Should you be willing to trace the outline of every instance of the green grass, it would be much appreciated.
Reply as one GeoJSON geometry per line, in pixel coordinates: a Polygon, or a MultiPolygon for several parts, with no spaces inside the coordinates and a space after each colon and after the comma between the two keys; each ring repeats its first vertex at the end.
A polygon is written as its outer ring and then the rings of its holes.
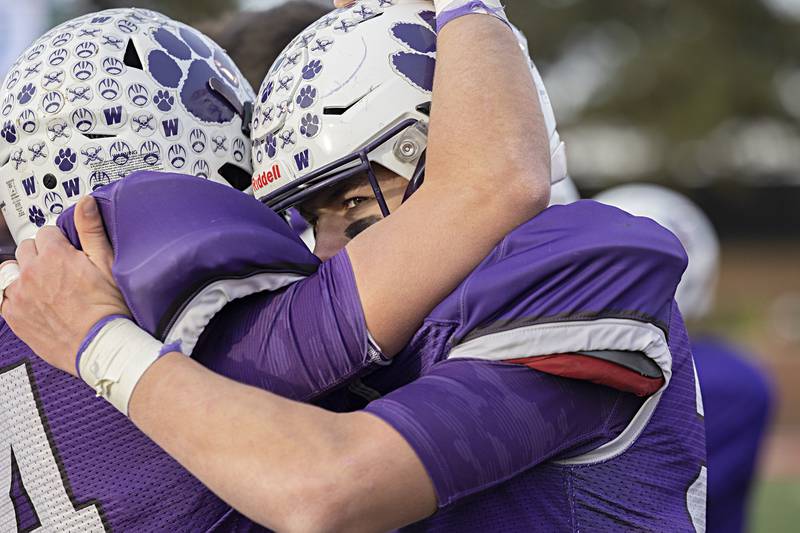
{"type": "Polygon", "coordinates": [[[792,533],[800,530],[800,480],[765,481],[756,486],[753,502],[753,507],[750,518],[752,526],[751,531],[755,533],[792,533]]]}

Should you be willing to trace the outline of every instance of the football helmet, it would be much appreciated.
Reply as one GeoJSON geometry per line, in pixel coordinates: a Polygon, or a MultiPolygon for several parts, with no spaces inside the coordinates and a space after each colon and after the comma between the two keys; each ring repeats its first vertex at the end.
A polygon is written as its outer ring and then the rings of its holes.
{"type": "MultiPolygon", "coordinates": [[[[291,42],[271,68],[258,92],[252,126],[254,176],[252,184],[255,196],[277,211],[282,211],[301,202],[321,189],[359,173],[366,171],[385,216],[388,211],[370,164],[377,163],[410,181],[407,195],[413,192],[423,180],[428,123],[436,55],[435,19],[430,2],[415,0],[365,0],[332,12],[310,26],[291,42]]],[[[552,161],[552,182],[560,181],[566,174],[565,151],[557,131],[553,111],[541,78],[531,61],[531,71],[538,89],[549,137],[552,161]]],[[[528,50],[523,37],[519,47],[528,50]]]]}
{"type": "Polygon", "coordinates": [[[47,32],[27,49],[10,69],[0,88],[0,206],[16,242],[34,236],[38,227],[53,223],[59,214],[86,193],[141,169],[177,171],[232,185],[240,189],[248,188],[251,176],[249,123],[254,93],[226,53],[207,37],[186,25],[152,11],[136,8],[107,10],[78,17],[47,32]]]}
{"type": "Polygon", "coordinates": [[[595,200],[618,208],[637,216],[649,217],[675,234],[685,248],[688,258],[688,266],[678,287],[675,298],[685,319],[701,319],[709,313],[713,304],[718,273],[720,249],[718,237],[710,221],[700,208],[685,196],[661,186],[649,184],[630,184],[612,188],[597,195],[595,200]]]}

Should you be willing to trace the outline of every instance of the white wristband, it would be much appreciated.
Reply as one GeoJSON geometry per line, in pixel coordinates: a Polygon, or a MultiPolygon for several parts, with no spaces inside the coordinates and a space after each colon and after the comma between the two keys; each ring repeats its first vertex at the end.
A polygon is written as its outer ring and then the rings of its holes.
{"type": "Polygon", "coordinates": [[[160,357],[164,345],[126,318],[117,318],[105,324],[81,353],[78,368],[81,378],[94,389],[97,395],[103,397],[127,416],[130,398],[138,382],[147,369],[160,357]]]}

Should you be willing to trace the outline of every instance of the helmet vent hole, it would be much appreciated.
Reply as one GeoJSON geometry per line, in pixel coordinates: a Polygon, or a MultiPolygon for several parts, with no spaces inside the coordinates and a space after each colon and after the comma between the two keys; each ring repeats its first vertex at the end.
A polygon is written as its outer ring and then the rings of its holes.
{"type": "Polygon", "coordinates": [[[226,163],[220,167],[217,172],[221,176],[236,189],[240,191],[243,191],[251,185],[251,173],[236,165],[231,163],[226,163]]]}
{"type": "Polygon", "coordinates": [[[48,173],[43,176],[43,185],[48,189],[52,190],[58,185],[58,181],[54,175],[50,173],[48,173]]]}
{"type": "Polygon", "coordinates": [[[133,68],[143,70],[143,66],[135,46],[132,39],[129,39],[126,48],[123,61],[126,66],[133,68]]]}
{"type": "Polygon", "coordinates": [[[113,138],[117,136],[114,134],[108,134],[86,133],[82,133],[82,134],[85,138],[93,140],[96,139],[113,138]]]}
{"type": "Polygon", "coordinates": [[[323,111],[323,115],[330,115],[339,116],[343,115],[358,104],[368,96],[371,92],[377,88],[376,86],[369,91],[348,105],[339,107],[324,107],[323,111]]]}

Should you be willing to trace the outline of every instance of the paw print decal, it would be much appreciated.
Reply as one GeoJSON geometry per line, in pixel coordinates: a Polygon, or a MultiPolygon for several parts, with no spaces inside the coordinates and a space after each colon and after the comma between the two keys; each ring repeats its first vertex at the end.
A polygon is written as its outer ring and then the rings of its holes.
{"type": "MultiPolygon", "coordinates": [[[[150,51],[147,57],[147,68],[152,77],[164,87],[179,90],[179,97],[187,111],[202,121],[224,124],[230,122],[234,116],[234,110],[208,89],[208,80],[214,76],[226,84],[228,76],[219,76],[205,59],[211,59],[212,51],[199,35],[187,27],[182,27],[177,30],[161,27],[152,34],[153,39],[161,48],[150,51]],[[180,62],[190,61],[188,68],[182,67],[180,62]]],[[[235,94],[235,89],[231,87],[231,93],[235,94]]]]}
{"type": "Polygon", "coordinates": [[[302,75],[303,79],[307,80],[311,80],[317,76],[321,71],[323,66],[321,61],[315,58],[302,68],[302,75]]]}
{"type": "Polygon", "coordinates": [[[301,118],[300,133],[305,137],[310,138],[314,137],[319,131],[320,127],[320,121],[318,116],[310,113],[308,113],[301,118]]]}
{"type": "Polygon", "coordinates": [[[32,98],[35,94],[37,88],[31,83],[26,83],[20,90],[18,94],[17,99],[20,104],[27,104],[32,98]]]}
{"type": "Polygon", "coordinates": [[[396,23],[391,30],[393,37],[411,50],[398,52],[391,56],[392,67],[411,84],[427,92],[431,92],[433,88],[433,77],[435,66],[435,59],[433,55],[436,51],[436,35],[433,29],[434,21],[434,14],[430,11],[424,11],[419,13],[420,18],[426,25],[415,23],[396,23]]]}
{"type": "Polygon", "coordinates": [[[6,142],[10,144],[14,144],[17,140],[17,134],[16,129],[14,125],[11,121],[6,121],[0,131],[0,135],[6,142]]]}
{"type": "Polygon", "coordinates": [[[70,148],[61,148],[58,152],[54,159],[55,165],[63,172],[68,172],[73,169],[77,160],[77,154],[73,152],[70,148]]]}
{"type": "Polygon", "coordinates": [[[168,91],[164,90],[158,90],[153,97],[153,101],[154,103],[160,111],[167,112],[171,110],[174,104],[175,100],[173,96],[168,91]]]}
{"type": "Polygon", "coordinates": [[[270,159],[274,158],[277,152],[277,139],[274,134],[270,134],[266,137],[265,144],[265,151],[267,155],[270,159]]]}
{"type": "Polygon", "coordinates": [[[274,82],[270,80],[262,92],[261,97],[261,103],[265,103],[268,100],[274,89],[274,82]]]}
{"type": "Polygon", "coordinates": [[[29,221],[34,224],[38,227],[42,227],[46,221],[45,216],[42,210],[35,206],[31,206],[28,212],[29,217],[29,221]]]}
{"type": "Polygon", "coordinates": [[[296,102],[301,108],[305,109],[311,107],[314,103],[316,99],[317,91],[314,87],[310,86],[304,86],[300,91],[296,98],[296,102]]]}

